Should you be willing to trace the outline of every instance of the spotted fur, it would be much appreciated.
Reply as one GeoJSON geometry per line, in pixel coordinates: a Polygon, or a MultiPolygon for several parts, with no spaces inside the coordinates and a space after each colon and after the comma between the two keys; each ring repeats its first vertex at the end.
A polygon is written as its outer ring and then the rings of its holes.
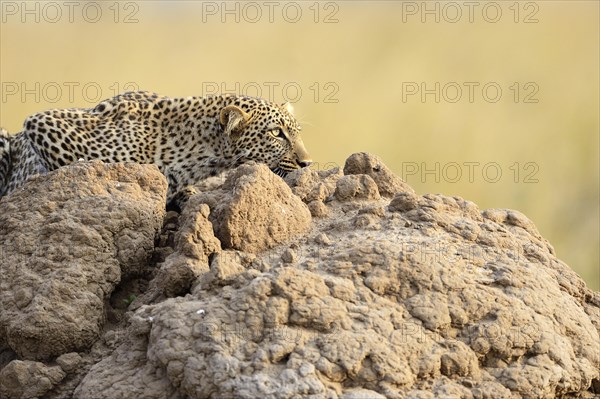
{"type": "Polygon", "coordinates": [[[288,107],[257,98],[229,95],[205,97],[170,98],[147,92],[128,92],[103,101],[93,108],[54,109],[33,115],[25,119],[23,131],[13,136],[0,131],[0,195],[7,194],[19,187],[32,175],[53,170],[81,159],[87,160],[96,159],[106,162],[130,162],[156,164],[169,182],[168,202],[180,193],[192,192],[187,188],[203,179],[251,160],[267,164],[275,174],[283,176],[292,170],[307,166],[312,162],[300,137],[300,127],[288,107]]]}
{"type": "Polygon", "coordinates": [[[7,131],[4,129],[0,128],[0,196],[2,196],[7,189],[8,181],[8,175],[10,168],[10,138],[7,131]]]}

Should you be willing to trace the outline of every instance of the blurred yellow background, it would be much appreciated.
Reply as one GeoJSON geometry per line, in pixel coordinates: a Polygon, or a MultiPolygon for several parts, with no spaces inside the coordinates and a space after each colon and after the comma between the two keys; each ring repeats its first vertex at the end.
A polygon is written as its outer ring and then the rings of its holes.
{"type": "Polygon", "coordinates": [[[17,133],[26,115],[56,107],[88,107],[123,90],[144,89],[170,96],[204,95],[222,91],[234,91],[278,101],[291,100],[304,127],[304,140],[319,169],[342,164],[348,155],[361,150],[376,154],[420,193],[433,192],[460,196],[476,202],[482,208],[514,208],[526,214],[554,246],[559,257],[579,273],[593,289],[599,290],[599,1],[474,2],[219,2],[168,1],[36,2],[2,1],[0,35],[0,126],[17,133]]]}

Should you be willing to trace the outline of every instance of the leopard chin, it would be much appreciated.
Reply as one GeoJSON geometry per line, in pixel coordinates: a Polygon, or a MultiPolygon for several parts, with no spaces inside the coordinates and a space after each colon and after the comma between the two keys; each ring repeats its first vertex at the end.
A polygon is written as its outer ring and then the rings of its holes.
{"type": "Polygon", "coordinates": [[[291,172],[297,170],[302,169],[302,166],[298,164],[298,163],[287,158],[283,158],[276,167],[270,168],[272,172],[281,177],[284,178],[291,172]]]}
{"type": "Polygon", "coordinates": [[[289,173],[289,171],[277,166],[278,167],[271,168],[271,171],[282,178],[285,178],[289,173]]]}

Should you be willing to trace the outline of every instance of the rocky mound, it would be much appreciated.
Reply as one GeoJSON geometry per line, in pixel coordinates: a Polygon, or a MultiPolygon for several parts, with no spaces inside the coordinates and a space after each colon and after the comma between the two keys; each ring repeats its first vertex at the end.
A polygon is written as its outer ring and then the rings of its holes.
{"type": "Polygon", "coordinates": [[[78,163],[28,182],[22,190],[0,199],[0,396],[11,398],[110,398],[121,397],[166,398],[516,398],[594,397],[600,390],[600,295],[588,289],[580,278],[555,256],[553,249],[524,215],[510,210],[479,210],[476,205],[460,198],[417,194],[373,156],[364,153],[351,155],[343,170],[299,170],[283,181],[262,165],[249,163],[206,183],[180,214],[163,212],[167,183],[153,166],[78,163]]]}

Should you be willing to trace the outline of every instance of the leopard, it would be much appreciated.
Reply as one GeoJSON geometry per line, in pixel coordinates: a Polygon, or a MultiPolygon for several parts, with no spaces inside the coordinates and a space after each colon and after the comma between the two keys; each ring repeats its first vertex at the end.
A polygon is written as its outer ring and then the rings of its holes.
{"type": "Polygon", "coordinates": [[[308,167],[313,163],[300,135],[301,127],[294,115],[293,107],[288,103],[276,103],[262,98],[233,94],[226,94],[172,98],[147,91],[129,91],[101,101],[92,108],[53,109],[31,115],[24,120],[22,132],[10,136],[5,130],[0,130],[0,196],[7,195],[21,187],[33,176],[46,173],[79,161],[98,160],[108,163],[124,163],[155,164],[168,181],[167,204],[179,210],[196,191],[195,186],[204,179],[221,174],[249,161],[266,164],[274,174],[283,178],[292,171],[308,167]]]}

